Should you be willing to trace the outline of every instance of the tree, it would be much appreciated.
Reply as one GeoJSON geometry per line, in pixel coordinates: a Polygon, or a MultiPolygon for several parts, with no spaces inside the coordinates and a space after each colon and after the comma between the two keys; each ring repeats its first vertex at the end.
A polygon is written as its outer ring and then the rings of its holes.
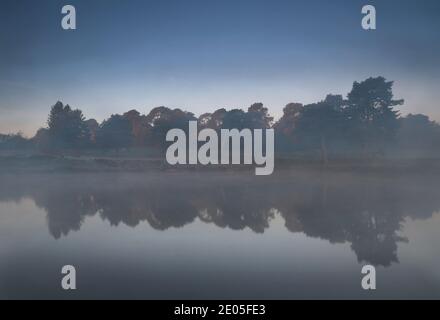
{"type": "Polygon", "coordinates": [[[90,142],[92,143],[96,143],[96,134],[99,128],[99,123],[94,119],[89,119],[85,121],[86,124],[90,134],[90,142]]]}
{"type": "Polygon", "coordinates": [[[166,141],[166,135],[169,130],[174,129],[181,129],[188,133],[189,121],[196,121],[194,114],[189,112],[183,111],[179,108],[173,109],[161,106],[153,109],[147,116],[147,122],[151,127],[149,137],[149,142],[153,145],[162,147],[166,147],[168,144],[166,141]]]}
{"type": "Polygon", "coordinates": [[[133,141],[133,136],[130,121],[125,117],[117,114],[112,116],[101,124],[96,136],[97,144],[100,148],[114,149],[119,150],[117,149],[127,148],[131,146],[133,141]]]}
{"type": "Polygon", "coordinates": [[[404,100],[394,100],[392,91],[393,81],[388,81],[383,77],[377,77],[375,78],[369,78],[362,82],[354,82],[352,89],[348,96],[347,116],[350,122],[350,134],[360,146],[365,155],[369,152],[377,153],[382,152],[384,147],[395,139],[398,128],[398,112],[393,109],[394,106],[403,104],[404,100]]]}
{"type": "Polygon", "coordinates": [[[271,127],[273,122],[273,117],[269,116],[268,109],[264,107],[262,103],[253,103],[248,109],[248,111],[246,115],[247,119],[247,124],[248,128],[253,129],[266,129],[271,127]]]}
{"type": "MultiPolygon", "coordinates": [[[[249,107],[247,113],[241,109],[233,109],[228,111],[222,112],[222,118],[221,129],[237,129],[241,130],[246,128],[247,129],[264,129],[272,127],[273,118],[268,114],[268,109],[264,107],[262,103],[254,103],[249,107]]],[[[217,110],[219,111],[221,110],[223,111],[224,109],[217,110]]]]}
{"type": "Polygon", "coordinates": [[[298,119],[304,106],[300,103],[289,103],[284,107],[283,112],[283,116],[274,124],[275,136],[275,141],[277,148],[278,152],[285,152],[294,150],[297,145],[297,140],[295,136],[294,132],[296,128],[298,119]]]}
{"type": "Polygon", "coordinates": [[[72,148],[74,149],[83,147],[88,145],[90,141],[90,131],[83,115],[82,111],[78,109],[72,110],[69,105],[64,106],[59,100],[51,109],[48,120],[48,132],[50,139],[50,143],[51,147],[57,149],[72,148]]]}
{"type": "Polygon", "coordinates": [[[198,120],[198,124],[201,129],[208,128],[213,129],[217,131],[221,129],[223,122],[225,116],[227,112],[226,109],[222,108],[217,110],[213,113],[206,113],[201,115],[198,120]]]}
{"type": "Polygon", "coordinates": [[[130,110],[122,115],[129,120],[132,129],[133,141],[134,146],[141,147],[145,145],[148,134],[151,128],[145,115],[141,115],[137,110],[130,110]]]}
{"type": "Polygon", "coordinates": [[[48,152],[52,149],[50,136],[49,134],[49,130],[46,128],[40,128],[32,139],[38,150],[45,152],[48,152]]]}
{"type": "Polygon", "coordinates": [[[236,129],[241,130],[247,128],[248,128],[248,121],[246,114],[243,110],[239,109],[233,109],[231,110],[226,112],[224,116],[222,125],[221,129],[236,129]]]}
{"type": "Polygon", "coordinates": [[[430,120],[429,117],[421,114],[410,114],[405,117],[399,118],[399,129],[397,133],[397,144],[396,146],[398,151],[403,152],[407,151],[414,155],[420,156],[422,152],[424,156],[431,155],[429,156],[438,155],[440,144],[440,124],[430,120]]]}
{"type": "Polygon", "coordinates": [[[343,107],[344,103],[341,95],[328,95],[324,101],[304,106],[299,113],[296,123],[296,127],[295,131],[303,145],[313,148],[319,148],[323,164],[327,164],[329,155],[329,146],[332,142],[334,143],[342,134],[344,123],[343,107]]]}
{"type": "Polygon", "coordinates": [[[32,147],[32,143],[30,139],[25,138],[21,132],[16,133],[18,134],[11,134],[3,135],[5,134],[0,134],[0,149],[7,150],[9,150],[28,149],[32,147]]]}

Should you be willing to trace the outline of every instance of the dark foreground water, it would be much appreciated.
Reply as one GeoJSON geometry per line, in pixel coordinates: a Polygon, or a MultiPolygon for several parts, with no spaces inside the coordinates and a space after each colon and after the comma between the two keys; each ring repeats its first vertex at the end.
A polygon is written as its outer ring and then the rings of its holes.
{"type": "Polygon", "coordinates": [[[0,298],[80,298],[203,299],[220,298],[224,299],[363,298],[440,298],[440,183],[437,177],[412,174],[386,177],[377,175],[285,171],[267,178],[235,173],[91,174],[1,175],[0,180],[0,298]],[[368,292],[361,289],[361,267],[367,263],[377,266],[377,291],[368,292]],[[61,287],[61,267],[68,264],[77,268],[77,291],[64,291],[61,287]]]}

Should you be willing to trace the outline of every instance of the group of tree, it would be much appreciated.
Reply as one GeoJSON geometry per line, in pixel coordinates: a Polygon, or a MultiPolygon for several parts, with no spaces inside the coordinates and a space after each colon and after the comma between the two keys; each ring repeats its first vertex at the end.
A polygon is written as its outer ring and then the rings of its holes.
{"type": "MultiPolygon", "coordinates": [[[[67,150],[104,149],[154,148],[159,149],[166,147],[165,136],[169,129],[176,128],[188,130],[188,121],[198,121],[199,128],[210,128],[218,131],[222,129],[258,129],[271,128],[275,129],[276,151],[280,156],[291,154],[318,156],[325,162],[335,156],[366,157],[376,156],[389,152],[412,152],[416,150],[433,155],[440,149],[440,125],[423,115],[409,115],[402,117],[396,107],[403,104],[403,100],[393,98],[393,82],[381,77],[367,79],[361,82],[354,82],[352,89],[346,96],[329,94],[324,100],[312,104],[290,103],[285,106],[282,117],[276,123],[262,103],[254,103],[247,110],[222,108],[210,113],[201,114],[198,118],[192,113],[179,109],[171,109],[163,106],[152,109],[146,116],[135,110],[122,114],[114,114],[100,124],[94,119],[86,119],[81,110],[75,109],[58,101],[52,108],[49,115],[46,128],[40,129],[32,140],[33,144],[41,150],[62,152],[67,150]]],[[[4,145],[1,137],[0,147],[4,145]]]]}
{"type": "Polygon", "coordinates": [[[341,95],[329,95],[322,101],[306,105],[295,103],[288,104],[284,109],[284,114],[274,127],[277,133],[278,150],[288,151],[307,152],[319,149],[323,161],[327,163],[329,154],[348,154],[366,156],[382,153],[387,149],[393,147],[396,142],[401,120],[406,118],[400,118],[398,111],[393,108],[403,104],[403,100],[394,100],[392,90],[393,82],[387,81],[382,77],[368,79],[362,82],[354,82],[352,89],[345,100],[341,95]]]}
{"type": "Polygon", "coordinates": [[[19,133],[15,134],[0,134],[0,149],[3,150],[12,150],[23,149],[27,149],[32,147],[32,143],[31,140],[25,138],[22,133],[19,133]]]}
{"type": "Polygon", "coordinates": [[[152,109],[147,115],[141,115],[136,109],[123,114],[114,114],[100,124],[94,119],[85,120],[82,111],[73,109],[68,105],[64,106],[62,102],[57,102],[51,109],[46,128],[41,128],[33,139],[38,147],[44,151],[56,151],[96,149],[111,149],[118,150],[132,148],[151,148],[162,149],[166,147],[166,134],[171,129],[178,128],[188,132],[188,121],[198,121],[200,128],[211,128],[216,130],[236,128],[240,130],[246,128],[270,128],[273,120],[268,114],[268,110],[260,103],[253,104],[246,112],[240,109],[235,109],[228,111],[220,109],[211,114],[207,113],[202,115],[198,118],[192,113],[184,111],[178,108],[172,109],[163,106],[152,109]]]}

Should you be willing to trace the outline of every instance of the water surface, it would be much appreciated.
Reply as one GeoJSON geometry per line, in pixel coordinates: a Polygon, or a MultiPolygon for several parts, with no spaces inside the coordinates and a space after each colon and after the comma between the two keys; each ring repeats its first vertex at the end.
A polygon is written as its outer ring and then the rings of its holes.
{"type": "Polygon", "coordinates": [[[243,173],[172,172],[152,174],[79,174],[2,175],[0,185],[0,298],[56,298],[219,299],[374,298],[440,298],[440,214],[440,183],[436,177],[413,174],[385,176],[366,174],[285,171],[266,178],[243,173]],[[377,291],[367,292],[361,289],[361,267],[366,264],[377,266],[377,291]],[[64,291],[61,287],[61,266],[72,264],[77,268],[77,291],[64,291]]]}

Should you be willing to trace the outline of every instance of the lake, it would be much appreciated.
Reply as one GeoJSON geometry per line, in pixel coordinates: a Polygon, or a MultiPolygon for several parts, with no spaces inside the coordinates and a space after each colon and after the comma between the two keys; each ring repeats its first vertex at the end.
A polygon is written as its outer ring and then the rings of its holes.
{"type": "Polygon", "coordinates": [[[296,170],[277,171],[273,176],[257,177],[252,173],[222,172],[102,173],[1,174],[0,180],[0,298],[115,299],[330,299],[349,298],[371,299],[382,298],[440,298],[440,182],[437,176],[413,173],[402,174],[377,174],[296,170]],[[377,291],[364,291],[361,286],[361,267],[368,264],[375,265],[377,272],[377,291]],[[61,268],[67,264],[75,266],[77,275],[77,291],[66,291],[61,288],[61,268]]]}

